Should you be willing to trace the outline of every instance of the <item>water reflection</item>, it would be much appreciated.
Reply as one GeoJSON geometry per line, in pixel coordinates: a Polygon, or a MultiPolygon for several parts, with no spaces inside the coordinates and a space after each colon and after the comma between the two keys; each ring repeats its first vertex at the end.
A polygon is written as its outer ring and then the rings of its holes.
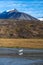
{"type": "Polygon", "coordinates": [[[43,49],[39,50],[41,49],[38,50],[32,49],[23,49],[11,48],[0,48],[0,65],[43,65],[43,49]],[[21,54],[22,53],[24,54],[21,54]],[[20,54],[22,55],[19,55],[20,54]]]}

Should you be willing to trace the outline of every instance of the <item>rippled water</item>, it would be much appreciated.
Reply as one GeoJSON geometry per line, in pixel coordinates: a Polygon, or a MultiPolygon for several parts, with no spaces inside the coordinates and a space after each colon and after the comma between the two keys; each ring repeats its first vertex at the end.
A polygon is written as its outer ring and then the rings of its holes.
{"type": "Polygon", "coordinates": [[[43,65],[43,60],[39,60],[41,59],[37,60],[31,60],[23,58],[16,58],[18,57],[14,58],[10,58],[6,57],[5,58],[3,57],[1,58],[0,59],[0,65],[34,65],[32,64],[37,65],[35,64],[39,65],[43,65]]]}
{"type": "Polygon", "coordinates": [[[43,50],[31,50],[31,49],[23,49],[23,55],[20,56],[15,53],[18,53],[18,50],[20,50],[20,49],[12,49],[12,48],[0,48],[0,65],[43,65],[43,50]],[[11,55],[9,55],[9,52],[11,55]],[[32,51],[34,51],[32,52],[32,51]],[[40,54],[40,53],[42,53],[40,54]],[[14,54],[12,55],[12,54],[14,54]],[[32,54],[33,53],[33,54],[32,54]],[[1,55],[2,54],[2,55],[1,55]],[[5,56],[6,55],[6,56],[5,56]]]}

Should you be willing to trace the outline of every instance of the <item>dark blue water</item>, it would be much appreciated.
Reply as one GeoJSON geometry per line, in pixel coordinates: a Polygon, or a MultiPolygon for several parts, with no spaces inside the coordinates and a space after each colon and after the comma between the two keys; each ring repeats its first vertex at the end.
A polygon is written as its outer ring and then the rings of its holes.
{"type": "Polygon", "coordinates": [[[36,63],[41,65],[42,63],[43,65],[43,60],[38,59],[40,60],[31,60],[23,58],[16,58],[18,57],[14,58],[10,58],[6,57],[4,58],[0,58],[0,65],[29,65],[34,64],[35,65],[36,63]]]}
{"type": "MultiPolygon", "coordinates": [[[[18,50],[19,52],[20,48],[19,49],[15,48],[11,49],[13,48],[0,48],[0,65],[43,65],[43,50],[36,49],[38,50],[32,49],[23,49],[22,53],[23,51],[23,55],[20,56],[18,53],[19,53],[18,50]],[[9,54],[14,54],[11,56],[7,54],[9,54]],[[41,56],[40,54],[41,52],[41,56]],[[39,54],[39,58],[38,56],[39,54]],[[32,53],[33,53],[33,54],[32,55],[32,53]],[[34,57],[34,55],[35,55],[35,56],[34,57]]],[[[21,53],[22,52],[20,52],[20,53],[21,53]]]]}

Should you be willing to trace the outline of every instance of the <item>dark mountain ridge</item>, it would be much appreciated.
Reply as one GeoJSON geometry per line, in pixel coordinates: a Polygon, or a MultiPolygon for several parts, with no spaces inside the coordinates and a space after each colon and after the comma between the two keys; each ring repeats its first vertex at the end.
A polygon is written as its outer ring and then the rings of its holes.
{"type": "Polygon", "coordinates": [[[0,13],[0,19],[9,19],[22,20],[39,20],[25,13],[21,12],[20,12],[15,9],[16,10],[7,11],[9,12],[4,11],[3,13],[0,13]]]}

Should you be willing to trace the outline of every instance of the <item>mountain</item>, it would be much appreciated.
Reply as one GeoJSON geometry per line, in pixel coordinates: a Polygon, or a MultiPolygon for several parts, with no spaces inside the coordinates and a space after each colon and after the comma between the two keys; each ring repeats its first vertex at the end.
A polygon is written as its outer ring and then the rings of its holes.
{"type": "Polygon", "coordinates": [[[6,11],[2,12],[4,13],[0,13],[0,38],[43,38],[43,21],[41,21],[33,17],[32,16],[22,12],[20,12],[15,9],[16,10],[6,11]]]}
{"type": "Polygon", "coordinates": [[[37,20],[35,21],[39,20],[35,18],[30,15],[26,14],[27,13],[20,12],[15,9],[7,12],[5,11],[2,13],[0,13],[0,19],[9,19],[22,20],[37,20]]]}

